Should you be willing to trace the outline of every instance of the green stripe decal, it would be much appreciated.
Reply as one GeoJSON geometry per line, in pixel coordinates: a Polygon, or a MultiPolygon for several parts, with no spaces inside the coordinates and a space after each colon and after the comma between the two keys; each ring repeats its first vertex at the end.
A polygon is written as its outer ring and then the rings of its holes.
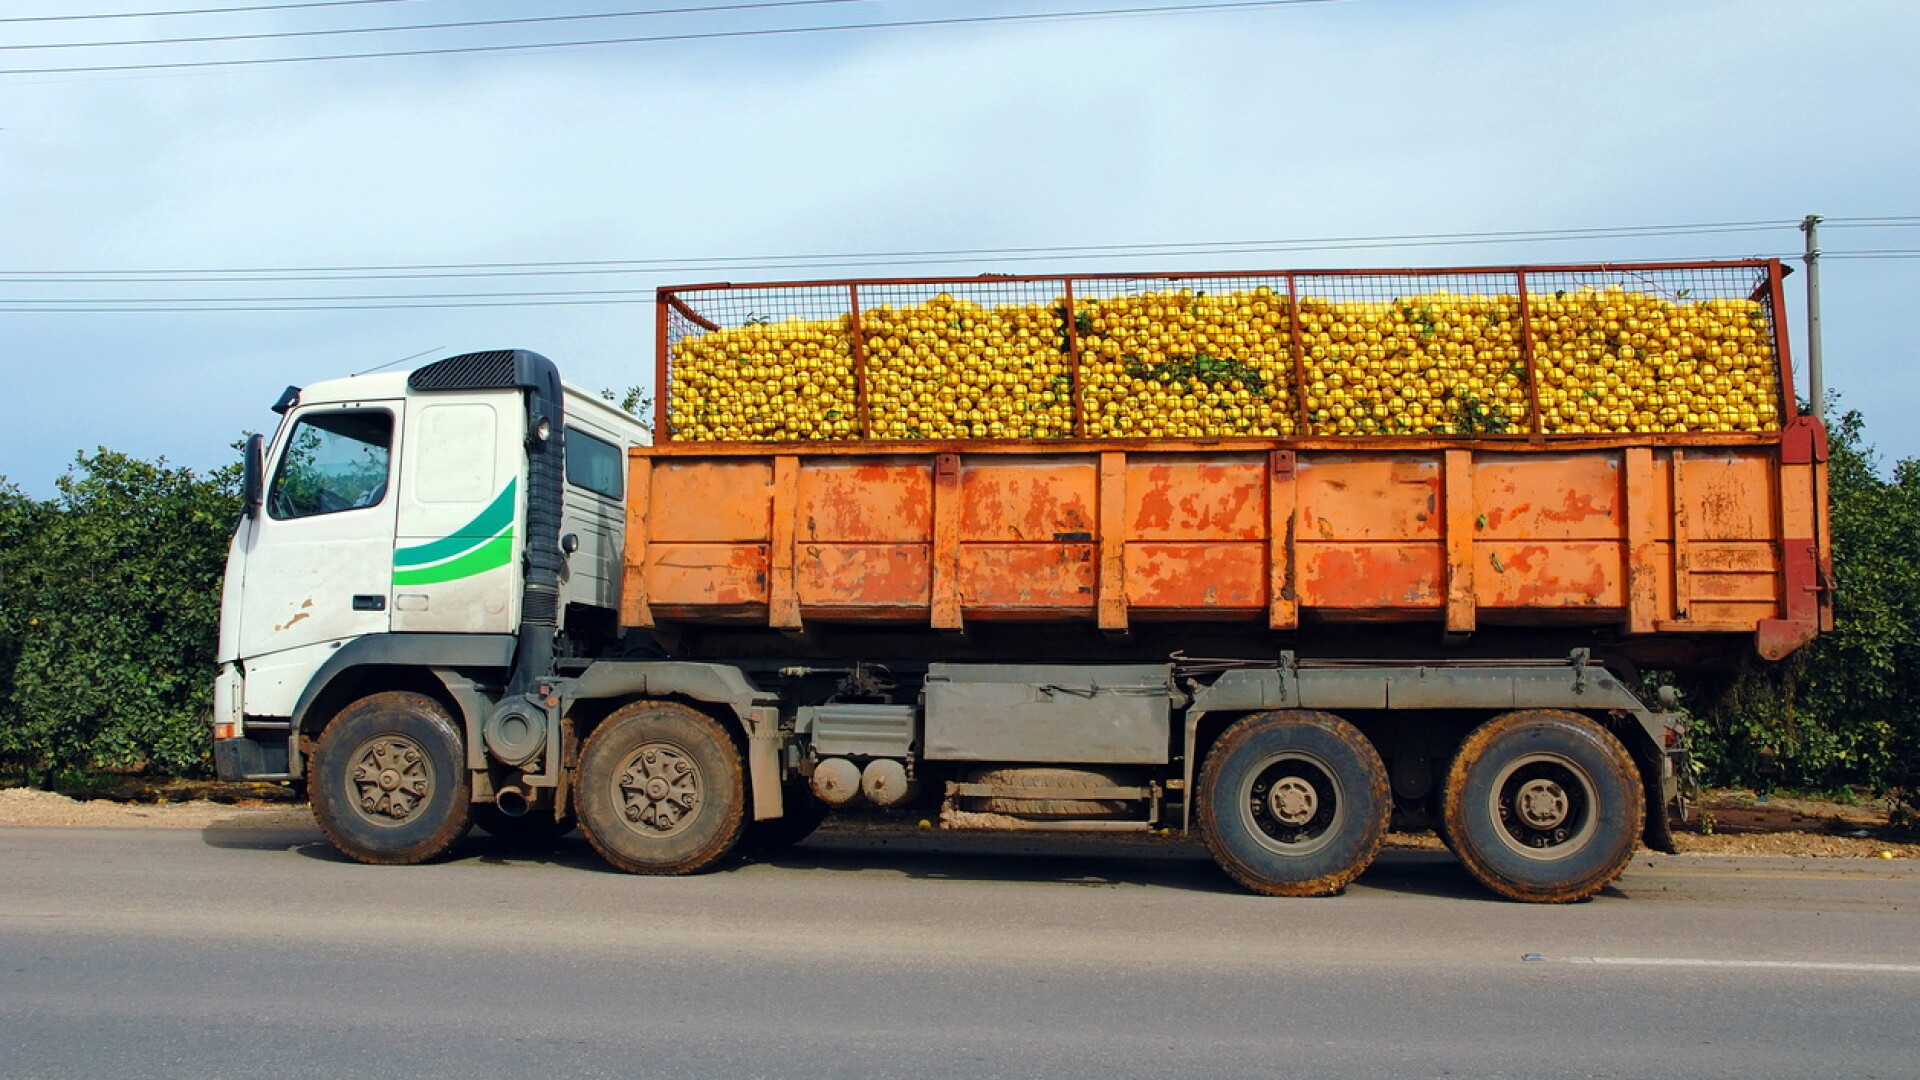
{"type": "Polygon", "coordinates": [[[439,563],[470,552],[497,539],[504,529],[510,536],[516,502],[517,478],[512,478],[503,488],[499,495],[473,519],[446,537],[415,546],[396,549],[395,553],[396,583],[399,583],[399,568],[439,563]]]}
{"type": "Polygon", "coordinates": [[[513,533],[509,530],[456,558],[430,566],[404,570],[396,568],[393,580],[395,586],[411,586],[441,583],[471,576],[504,566],[511,560],[513,545],[513,533]]]}

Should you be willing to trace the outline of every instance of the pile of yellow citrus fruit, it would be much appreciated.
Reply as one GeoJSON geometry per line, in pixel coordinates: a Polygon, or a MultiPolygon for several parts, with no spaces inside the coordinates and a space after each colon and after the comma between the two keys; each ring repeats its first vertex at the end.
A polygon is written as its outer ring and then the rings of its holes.
{"type": "Polygon", "coordinates": [[[672,345],[668,398],[671,439],[698,441],[1002,438],[1130,437],[1181,438],[1316,435],[1447,436],[1530,433],[1536,401],[1542,432],[1564,434],[1776,431],[1780,423],[1779,375],[1770,322],[1761,303],[1743,299],[1691,299],[1612,287],[1534,295],[1523,313],[1518,297],[1441,291],[1377,302],[1289,296],[1265,287],[1213,294],[1181,290],[1043,303],[985,305],[944,293],[908,307],[877,306],[854,317],[758,322],[683,336],[672,345]],[[865,366],[864,418],[856,370],[865,366]],[[1528,386],[1528,338],[1537,386],[1528,386]]]}

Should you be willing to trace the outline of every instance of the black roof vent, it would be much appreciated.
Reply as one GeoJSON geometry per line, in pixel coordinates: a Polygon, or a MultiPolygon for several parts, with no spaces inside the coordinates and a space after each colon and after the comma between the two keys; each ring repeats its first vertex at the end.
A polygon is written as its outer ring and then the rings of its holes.
{"type": "Polygon", "coordinates": [[[444,391],[515,388],[537,385],[536,371],[552,366],[543,356],[524,350],[493,350],[460,355],[438,361],[413,371],[408,378],[409,388],[416,391],[444,391]]]}

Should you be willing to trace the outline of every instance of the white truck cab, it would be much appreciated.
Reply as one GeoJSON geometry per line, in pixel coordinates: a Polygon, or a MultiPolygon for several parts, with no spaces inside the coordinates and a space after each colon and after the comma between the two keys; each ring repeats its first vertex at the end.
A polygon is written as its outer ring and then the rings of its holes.
{"type": "MultiPolygon", "coordinates": [[[[459,355],[408,373],[361,375],[286,391],[276,408],[283,418],[271,439],[250,439],[246,461],[247,510],[233,537],[224,585],[215,702],[216,763],[221,778],[304,781],[303,718],[317,707],[333,710],[386,674],[382,692],[445,696],[448,680],[484,685],[526,660],[525,679],[549,673],[553,656],[525,656],[520,642],[552,642],[555,649],[602,647],[616,637],[627,449],[648,439],[638,419],[577,388],[563,385],[545,357],[518,350],[459,355]],[[438,686],[426,685],[422,672],[438,672],[438,686]]],[[[495,741],[531,743],[540,724],[505,722],[495,741]]],[[[390,788],[373,799],[390,810],[408,797],[389,775],[390,788]]],[[[395,746],[397,755],[426,749],[395,746]]]]}

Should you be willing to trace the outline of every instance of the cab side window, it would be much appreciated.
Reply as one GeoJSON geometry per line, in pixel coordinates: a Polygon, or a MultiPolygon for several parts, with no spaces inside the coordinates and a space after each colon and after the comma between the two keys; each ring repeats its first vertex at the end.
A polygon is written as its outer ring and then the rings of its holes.
{"type": "Polygon", "coordinates": [[[309,414],[298,419],[272,481],[267,500],[268,513],[275,519],[300,518],[373,506],[383,501],[388,486],[394,417],[384,410],[357,410],[309,414]]]}
{"type": "Polygon", "coordinates": [[[566,478],[569,483],[616,501],[624,496],[624,455],[618,446],[570,426],[566,429],[565,452],[566,478]]]}

